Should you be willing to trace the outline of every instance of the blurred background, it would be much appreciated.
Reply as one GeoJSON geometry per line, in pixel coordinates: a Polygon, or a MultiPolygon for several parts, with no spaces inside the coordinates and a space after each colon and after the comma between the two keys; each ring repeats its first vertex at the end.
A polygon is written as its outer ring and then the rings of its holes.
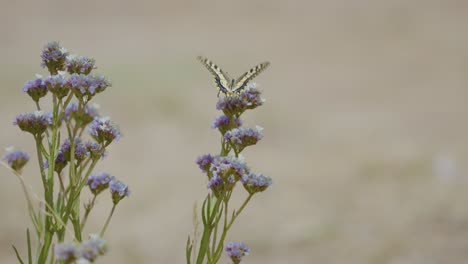
{"type": "MultiPolygon", "coordinates": [[[[0,149],[13,145],[34,154],[32,137],[11,125],[15,114],[35,110],[30,98],[21,92],[22,85],[37,73],[46,74],[40,66],[40,50],[49,41],[57,40],[73,53],[96,58],[99,72],[111,78],[113,87],[95,98],[103,115],[108,115],[120,125],[124,137],[110,148],[110,155],[96,169],[108,171],[130,185],[133,195],[119,205],[106,235],[111,247],[100,263],[184,263],[185,242],[192,229],[192,212],[195,201],[201,202],[206,192],[206,178],[193,162],[201,154],[219,152],[219,134],[209,127],[216,115],[216,91],[209,73],[194,59],[198,55],[206,56],[236,77],[256,64],[268,59],[273,65],[256,79],[267,100],[266,105],[244,115],[247,126],[264,126],[264,140],[244,152],[251,169],[273,177],[274,186],[254,199],[235,224],[227,240],[247,242],[253,252],[242,263],[425,263],[465,263],[468,256],[468,148],[468,90],[468,1],[399,0],[391,1],[356,0],[352,1],[124,1],[120,0],[82,1],[2,1],[0,11],[0,149]]],[[[0,167],[0,263],[15,263],[15,257],[10,245],[15,244],[24,252],[26,241],[24,233],[29,224],[25,202],[18,180],[5,169],[0,167]]],[[[110,209],[110,200],[102,199],[90,217],[89,233],[98,232],[110,209]]],[[[24,173],[27,182],[39,193],[40,186],[35,163],[31,162],[24,173]]],[[[246,193],[238,192],[235,201],[240,202],[246,193]]]]}

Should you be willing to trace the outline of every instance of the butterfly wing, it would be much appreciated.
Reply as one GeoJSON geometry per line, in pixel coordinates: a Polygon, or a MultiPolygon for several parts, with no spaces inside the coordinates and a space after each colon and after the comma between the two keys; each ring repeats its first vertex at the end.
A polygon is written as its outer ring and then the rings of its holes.
{"type": "Polygon", "coordinates": [[[231,83],[231,79],[226,73],[221,70],[219,66],[218,66],[208,59],[200,56],[196,57],[213,75],[215,79],[215,85],[216,83],[218,89],[225,94],[227,94],[231,93],[231,88],[230,90],[231,83]]]}
{"type": "Polygon", "coordinates": [[[232,88],[232,92],[234,93],[238,93],[244,89],[250,81],[254,78],[269,66],[271,64],[268,62],[264,62],[254,67],[245,73],[240,77],[236,80],[232,88]]]}

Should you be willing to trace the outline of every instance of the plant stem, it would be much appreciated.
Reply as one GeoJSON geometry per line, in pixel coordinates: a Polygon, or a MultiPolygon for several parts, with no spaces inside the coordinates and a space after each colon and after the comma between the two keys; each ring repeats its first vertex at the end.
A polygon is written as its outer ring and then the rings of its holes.
{"type": "Polygon", "coordinates": [[[97,196],[98,195],[94,195],[94,196],[91,202],[87,208],[86,207],[85,213],[83,217],[83,219],[81,223],[81,229],[83,229],[86,223],[90,212],[93,208],[94,207],[97,196]]]}
{"type": "Polygon", "coordinates": [[[108,217],[103,228],[100,233],[100,237],[102,238],[103,237],[106,230],[112,217],[115,210],[117,204],[114,204],[108,217]]]}

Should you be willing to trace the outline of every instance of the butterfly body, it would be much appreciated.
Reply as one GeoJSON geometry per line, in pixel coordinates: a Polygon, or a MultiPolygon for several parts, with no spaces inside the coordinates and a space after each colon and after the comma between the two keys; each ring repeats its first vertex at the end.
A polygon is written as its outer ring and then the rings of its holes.
{"type": "Polygon", "coordinates": [[[196,58],[211,72],[214,77],[216,85],[220,93],[222,93],[226,96],[233,96],[237,95],[246,88],[248,83],[265,69],[269,66],[270,62],[265,62],[258,65],[254,67],[242,75],[237,79],[231,79],[226,72],[222,71],[219,66],[218,66],[208,59],[200,56],[196,58]]]}

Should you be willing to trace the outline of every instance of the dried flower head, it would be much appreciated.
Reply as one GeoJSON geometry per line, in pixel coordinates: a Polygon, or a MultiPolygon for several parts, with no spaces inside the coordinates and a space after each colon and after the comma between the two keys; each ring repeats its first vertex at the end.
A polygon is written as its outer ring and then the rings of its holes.
{"type": "Polygon", "coordinates": [[[250,172],[245,162],[242,157],[237,158],[234,156],[230,155],[228,156],[215,156],[211,164],[210,171],[213,177],[217,175],[226,181],[233,184],[237,181],[241,179],[244,174],[250,172]]]}
{"type": "Polygon", "coordinates": [[[228,116],[240,116],[244,112],[249,109],[254,109],[257,107],[262,105],[265,101],[261,96],[261,92],[254,86],[256,85],[252,83],[238,95],[232,96],[220,97],[217,103],[216,108],[219,110],[223,111],[224,114],[228,116]]]}
{"type": "Polygon", "coordinates": [[[243,184],[246,190],[251,194],[264,191],[265,190],[270,186],[272,185],[272,179],[269,177],[259,173],[258,174],[254,173],[247,173],[249,174],[244,174],[241,179],[241,181],[243,184]]]}
{"type": "Polygon", "coordinates": [[[111,83],[103,76],[96,76],[80,74],[72,74],[68,80],[68,84],[75,95],[75,96],[81,100],[85,103],[89,102],[92,98],[92,97],[98,93],[103,92],[106,88],[111,86],[111,83]]]}
{"type": "Polygon", "coordinates": [[[27,93],[35,102],[38,102],[40,98],[44,97],[47,93],[47,88],[44,83],[41,76],[40,75],[36,75],[36,79],[30,80],[27,81],[22,88],[23,92],[27,93]]]}
{"type": "Polygon", "coordinates": [[[212,161],[213,163],[213,158],[210,154],[206,154],[201,156],[196,159],[196,162],[201,170],[205,173],[207,173],[207,171],[209,171],[212,161]]]}
{"type": "Polygon", "coordinates": [[[264,137],[262,132],[263,128],[257,126],[254,128],[236,128],[226,132],[224,135],[224,139],[231,142],[235,147],[237,152],[238,153],[248,146],[254,145],[260,140],[264,137]]]}
{"type": "Polygon", "coordinates": [[[41,66],[43,67],[47,67],[49,71],[52,75],[54,75],[58,73],[58,71],[63,71],[65,68],[65,62],[67,55],[68,57],[68,52],[65,48],[61,47],[59,43],[57,42],[50,42],[44,46],[41,56],[42,60],[41,66]]]}
{"type": "Polygon", "coordinates": [[[95,65],[95,61],[94,59],[82,56],[73,55],[69,55],[67,58],[66,63],[65,63],[67,71],[71,74],[85,74],[85,75],[89,74],[92,70],[96,68],[95,65]]]}
{"type": "Polygon", "coordinates": [[[41,111],[37,111],[30,113],[20,114],[15,117],[13,124],[18,126],[21,130],[31,133],[35,136],[42,135],[51,124],[52,126],[52,113],[45,113],[41,111]]]}
{"type": "Polygon", "coordinates": [[[93,118],[99,117],[98,108],[100,107],[96,104],[88,105],[89,104],[84,105],[78,104],[74,102],[72,102],[66,107],[65,111],[65,115],[67,119],[74,119],[77,127],[84,127],[90,123],[95,119],[93,118]]]}
{"type": "Polygon", "coordinates": [[[67,242],[65,243],[61,243],[56,245],[55,248],[55,256],[57,260],[62,261],[67,264],[72,263],[78,259],[80,257],[81,253],[78,246],[72,243],[67,242]]]}
{"type": "Polygon", "coordinates": [[[225,250],[227,254],[235,264],[237,264],[241,262],[243,256],[251,254],[250,253],[250,248],[249,248],[242,242],[230,242],[226,244],[225,250]]]}
{"type": "Polygon", "coordinates": [[[222,115],[218,117],[217,117],[212,125],[212,128],[216,128],[223,134],[232,129],[240,127],[242,125],[242,121],[241,119],[234,116],[230,117],[226,115],[222,115]]]}
{"type": "Polygon", "coordinates": [[[88,178],[86,183],[89,187],[91,192],[95,195],[99,194],[101,192],[109,187],[109,183],[115,178],[108,173],[102,172],[101,173],[97,173],[91,174],[88,178]]]}
{"type": "Polygon", "coordinates": [[[21,172],[22,168],[26,165],[30,158],[29,154],[25,152],[18,150],[17,150],[12,147],[8,147],[4,156],[3,155],[3,160],[14,170],[18,172],[21,172]]]}
{"type": "Polygon", "coordinates": [[[49,76],[44,79],[44,84],[51,93],[55,95],[60,99],[68,95],[70,90],[69,86],[67,84],[67,80],[64,75],[64,71],[59,71],[58,74],[49,76]]]}
{"type": "Polygon", "coordinates": [[[114,204],[116,204],[125,197],[131,196],[130,195],[130,191],[128,187],[125,183],[122,182],[117,180],[114,177],[109,184],[109,188],[112,195],[112,199],[114,204]]]}
{"type": "Polygon", "coordinates": [[[107,247],[106,242],[97,235],[95,234],[90,234],[90,239],[81,243],[81,257],[93,263],[97,258],[99,256],[100,256],[104,255],[107,251],[107,247]]]}
{"type": "Polygon", "coordinates": [[[103,147],[98,143],[94,141],[87,141],[85,144],[85,146],[92,160],[97,160],[101,158],[105,157],[106,153],[105,152],[105,148],[103,147]]]}
{"type": "MultiPolygon", "coordinates": [[[[79,162],[83,161],[88,155],[88,151],[85,145],[82,141],[81,138],[76,137],[74,141],[74,156],[76,161],[79,162]]],[[[70,154],[71,146],[71,141],[67,138],[62,145],[60,149],[60,150],[63,154],[64,158],[68,161],[72,160],[71,159],[71,152],[70,154]]]]}
{"type": "Polygon", "coordinates": [[[110,121],[109,117],[103,117],[101,118],[96,118],[88,125],[88,130],[91,136],[99,143],[107,146],[115,140],[119,140],[121,135],[118,127],[110,121]]]}

